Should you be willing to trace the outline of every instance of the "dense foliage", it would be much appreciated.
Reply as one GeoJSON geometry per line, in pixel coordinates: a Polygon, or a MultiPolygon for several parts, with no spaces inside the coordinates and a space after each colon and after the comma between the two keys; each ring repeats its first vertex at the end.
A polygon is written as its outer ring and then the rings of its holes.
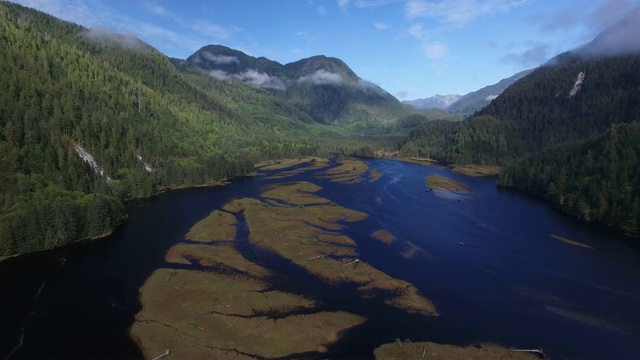
{"type": "Polygon", "coordinates": [[[551,148],[540,153],[522,158],[508,165],[499,176],[499,185],[519,188],[546,198],[556,206],[567,212],[587,221],[597,221],[617,226],[630,233],[638,234],[640,230],[640,166],[640,123],[634,122],[630,124],[613,125],[606,133],[595,140],[573,143],[556,148],[551,148]]]}
{"type": "Polygon", "coordinates": [[[546,198],[560,208],[587,221],[598,221],[619,227],[630,233],[638,233],[637,219],[638,175],[639,138],[637,123],[640,119],[640,55],[630,55],[614,57],[584,58],[570,52],[559,56],[547,65],[536,70],[511,86],[485,108],[461,123],[441,122],[426,123],[412,131],[401,149],[402,155],[429,157],[448,163],[500,164],[506,166],[499,180],[500,185],[520,188],[546,198]]]}
{"type": "Polygon", "coordinates": [[[363,154],[372,153],[360,141],[324,142],[329,138],[343,138],[353,133],[348,130],[318,124],[309,113],[267,91],[248,86],[238,81],[215,81],[203,73],[184,70],[158,51],[134,38],[96,32],[12,3],[0,2],[0,106],[0,255],[19,253],[63,245],[80,239],[104,234],[123,221],[126,215],[122,200],[152,195],[163,188],[207,184],[252,172],[255,161],[268,158],[294,157],[338,150],[363,154]]]}

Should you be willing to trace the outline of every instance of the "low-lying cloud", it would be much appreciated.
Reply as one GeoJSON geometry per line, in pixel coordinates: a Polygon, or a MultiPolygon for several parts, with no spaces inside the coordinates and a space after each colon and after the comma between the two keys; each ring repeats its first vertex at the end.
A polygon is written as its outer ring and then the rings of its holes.
{"type": "Polygon", "coordinates": [[[105,27],[94,27],[83,32],[82,35],[91,40],[103,44],[115,44],[127,49],[139,51],[148,50],[148,46],[136,37],[115,33],[116,32],[109,28],[105,27]]]}
{"type": "Polygon", "coordinates": [[[316,85],[328,84],[333,85],[338,85],[342,83],[343,79],[339,74],[332,73],[327,71],[323,69],[321,69],[310,75],[303,76],[298,79],[298,82],[310,82],[316,85]]]}
{"type": "Polygon", "coordinates": [[[234,74],[230,74],[221,70],[212,70],[209,74],[212,78],[223,81],[235,79],[239,80],[249,85],[259,88],[279,90],[286,90],[286,84],[280,78],[271,76],[265,73],[250,69],[242,73],[234,74]]]}
{"type": "MultiPolygon", "coordinates": [[[[596,37],[592,43],[583,48],[581,52],[588,55],[597,56],[612,56],[636,53],[640,53],[640,6],[636,6],[619,21],[596,37]]],[[[602,11],[608,13],[611,9],[603,7],[602,11]]]]}
{"type": "Polygon", "coordinates": [[[524,67],[529,67],[536,66],[548,60],[551,49],[550,45],[546,44],[538,44],[522,52],[518,53],[511,53],[506,55],[502,57],[501,61],[504,63],[510,63],[518,65],[524,67]]]}
{"type": "Polygon", "coordinates": [[[237,57],[224,55],[216,55],[206,51],[205,51],[200,54],[200,55],[207,60],[208,60],[215,63],[216,64],[221,65],[235,63],[239,64],[239,60],[237,57]]]}

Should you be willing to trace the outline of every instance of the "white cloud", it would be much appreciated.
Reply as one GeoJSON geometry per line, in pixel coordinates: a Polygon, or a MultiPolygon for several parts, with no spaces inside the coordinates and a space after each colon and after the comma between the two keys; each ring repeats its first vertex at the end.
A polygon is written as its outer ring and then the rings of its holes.
{"type": "Polygon", "coordinates": [[[220,65],[224,64],[239,63],[239,59],[238,58],[233,56],[219,55],[215,55],[210,53],[210,52],[205,51],[200,54],[204,57],[204,58],[215,63],[220,65]]]}
{"type": "Polygon", "coordinates": [[[496,13],[504,13],[529,2],[532,0],[441,0],[437,1],[421,0],[408,0],[405,5],[405,14],[408,19],[425,18],[433,18],[445,23],[464,24],[472,21],[477,18],[496,13]]]}
{"type": "Polygon", "coordinates": [[[361,8],[374,8],[378,7],[397,2],[399,0],[338,0],[338,5],[341,9],[345,11],[351,7],[363,9],[361,8]]]}
{"type": "Polygon", "coordinates": [[[338,0],[338,6],[343,10],[347,10],[350,6],[350,0],[338,0]]]}
{"type": "Polygon", "coordinates": [[[422,39],[426,36],[427,32],[426,32],[421,24],[414,24],[408,29],[408,33],[412,36],[418,39],[422,39]]]}
{"type": "Polygon", "coordinates": [[[286,86],[282,80],[276,77],[272,77],[265,73],[260,72],[255,70],[248,70],[241,74],[233,75],[242,81],[246,83],[255,87],[266,88],[271,89],[282,90],[286,90],[286,86]]]}
{"type": "Polygon", "coordinates": [[[547,61],[551,52],[551,45],[544,43],[534,43],[527,49],[521,52],[513,52],[506,55],[501,58],[501,62],[514,64],[518,66],[527,68],[528,67],[537,66],[547,61]]]}
{"type": "Polygon", "coordinates": [[[224,71],[220,70],[213,70],[208,74],[215,79],[223,81],[228,80],[232,78],[229,74],[224,71]]]}
{"type": "Polygon", "coordinates": [[[338,74],[332,73],[327,71],[323,69],[321,69],[310,75],[303,76],[298,79],[298,82],[311,82],[316,85],[325,84],[330,84],[335,85],[343,83],[342,77],[338,74]]]}
{"type": "Polygon", "coordinates": [[[432,43],[425,43],[424,48],[425,55],[428,59],[435,60],[441,60],[447,57],[448,52],[448,48],[446,45],[436,41],[432,43]]]}
{"type": "Polygon", "coordinates": [[[83,32],[82,35],[93,41],[101,43],[115,43],[125,48],[138,51],[146,50],[149,48],[141,41],[135,37],[116,33],[115,30],[107,27],[96,26],[83,32]]]}
{"type": "Polygon", "coordinates": [[[234,74],[230,74],[221,70],[212,70],[209,74],[212,78],[223,81],[234,79],[239,80],[249,85],[260,88],[280,90],[286,90],[286,84],[279,78],[270,76],[265,73],[250,69],[242,73],[234,74]]]}
{"type": "Polygon", "coordinates": [[[498,97],[500,95],[490,95],[486,97],[485,100],[488,101],[492,101],[498,97]]]}
{"type": "Polygon", "coordinates": [[[374,22],[374,27],[380,30],[386,30],[390,28],[390,25],[383,23],[376,22],[375,24],[374,22]]]}

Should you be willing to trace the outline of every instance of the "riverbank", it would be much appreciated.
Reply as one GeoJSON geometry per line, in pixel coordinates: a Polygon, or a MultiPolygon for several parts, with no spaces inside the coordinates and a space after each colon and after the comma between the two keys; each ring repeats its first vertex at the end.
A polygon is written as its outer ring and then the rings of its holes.
{"type": "Polygon", "coordinates": [[[441,163],[437,160],[430,158],[408,157],[402,157],[400,158],[393,158],[391,159],[401,161],[428,166],[433,166],[439,168],[450,168],[455,173],[473,177],[496,176],[500,174],[501,166],[495,165],[482,165],[474,164],[462,165],[454,164],[446,165],[441,163]]]}

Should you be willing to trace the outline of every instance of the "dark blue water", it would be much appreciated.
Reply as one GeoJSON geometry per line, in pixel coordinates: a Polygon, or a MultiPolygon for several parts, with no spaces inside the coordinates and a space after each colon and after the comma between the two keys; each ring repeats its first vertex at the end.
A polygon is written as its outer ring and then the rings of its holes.
{"type": "Polygon", "coordinates": [[[358,298],[352,288],[330,289],[318,282],[313,287],[295,284],[312,281],[308,274],[284,260],[266,256],[248,243],[239,247],[249,259],[265,262],[287,274],[279,285],[318,298],[325,308],[347,310],[367,316],[370,321],[350,332],[331,351],[330,356],[369,357],[374,346],[400,338],[466,345],[481,342],[491,342],[513,347],[544,348],[552,358],[638,358],[640,354],[640,255],[632,240],[615,232],[580,223],[551,209],[548,205],[517,192],[496,188],[494,179],[464,177],[440,169],[387,160],[373,160],[368,163],[385,175],[376,182],[347,185],[316,179],[311,172],[276,181],[262,177],[242,179],[224,188],[204,188],[174,191],[129,206],[129,221],[109,238],[49,252],[28,255],[0,262],[0,358],[76,358],[80,357],[103,358],[141,357],[136,345],[126,333],[139,309],[137,290],[154,269],[166,265],[163,260],[166,249],[183,239],[190,226],[235,197],[258,197],[264,187],[275,182],[309,180],[323,187],[319,194],[343,206],[371,214],[365,221],[347,224],[344,231],[359,244],[360,259],[394,277],[410,281],[435,303],[441,316],[433,318],[404,314],[358,298]],[[472,193],[463,195],[426,192],[425,177],[436,172],[467,184],[472,193]],[[382,229],[389,230],[399,239],[389,246],[370,238],[372,232],[382,229]],[[595,250],[567,244],[550,237],[552,233],[589,245],[595,250]]]}

